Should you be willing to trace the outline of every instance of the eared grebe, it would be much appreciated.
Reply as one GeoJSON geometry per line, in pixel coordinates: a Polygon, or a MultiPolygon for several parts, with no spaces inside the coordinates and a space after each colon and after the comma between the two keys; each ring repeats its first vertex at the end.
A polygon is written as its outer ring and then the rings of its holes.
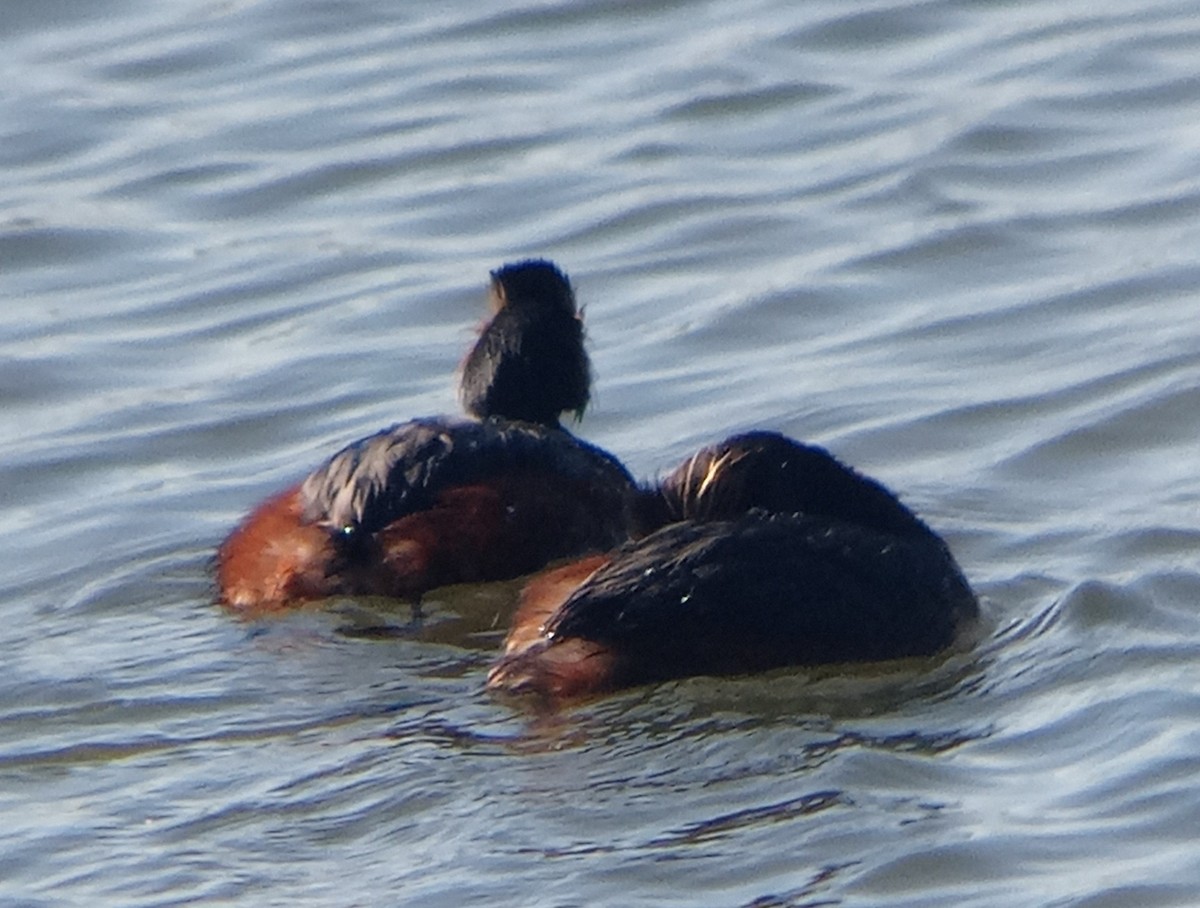
{"type": "Polygon", "coordinates": [[[769,432],[752,432],[701,450],[642,498],[639,509],[644,528],[662,527],[610,554],[594,556],[538,575],[527,584],[502,656],[488,678],[492,690],[567,698],[676,677],[748,673],[782,666],[868,661],[934,654],[947,647],[978,610],[976,599],[943,540],[880,484],[843,465],[825,450],[769,432]]]}
{"type": "Polygon", "coordinates": [[[219,599],[240,610],[271,608],[337,595],[385,595],[418,600],[425,591],[445,584],[510,578],[539,569],[552,560],[610,548],[627,539],[629,507],[636,488],[626,469],[612,456],[573,437],[558,424],[564,410],[581,414],[589,399],[590,367],[573,292],[567,277],[548,261],[530,260],[504,266],[491,274],[492,317],[463,363],[460,389],[463,406],[475,419],[433,417],[400,424],[347,446],[298,484],[267,500],[249,515],[220,546],[216,559],[219,599]]]}

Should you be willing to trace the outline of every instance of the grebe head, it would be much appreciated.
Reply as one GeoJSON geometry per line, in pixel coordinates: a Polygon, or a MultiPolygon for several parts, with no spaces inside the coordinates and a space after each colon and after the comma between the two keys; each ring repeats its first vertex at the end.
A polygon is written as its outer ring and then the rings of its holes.
{"type": "Polygon", "coordinates": [[[643,505],[650,515],[643,522],[706,521],[735,519],[755,508],[772,513],[828,517],[900,535],[925,535],[932,532],[884,486],[846,466],[821,447],[804,444],[775,432],[757,431],[735,436],[700,450],[660,482],[657,500],[643,505]]]}
{"type": "Polygon", "coordinates": [[[576,306],[573,290],[567,276],[548,260],[532,259],[505,265],[491,273],[490,301],[494,313],[462,365],[460,398],[465,411],[478,418],[497,417],[558,427],[560,415],[568,410],[581,417],[590,397],[590,363],[585,349],[582,318],[576,306]]]}
{"type": "Polygon", "coordinates": [[[554,263],[543,259],[531,259],[505,265],[490,272],[491,281],[489,289],[493,313],[507,307],[519,308],[524,307],[556,309],[563,314],[574,318],[578,316],[573,289],[568,278],[554,263]]]}

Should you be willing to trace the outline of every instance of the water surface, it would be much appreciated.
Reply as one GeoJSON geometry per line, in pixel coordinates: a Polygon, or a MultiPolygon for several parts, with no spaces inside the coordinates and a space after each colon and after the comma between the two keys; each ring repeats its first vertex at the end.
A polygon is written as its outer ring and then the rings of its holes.
{"type": "Polygon", "coordinates": [[[1192,841],[1200,820],[1200,479],[1200,328],[1194,296],[1200,279],[1200,7],[1187,2],[818,2],[443,4],[276,2],[55,2],[8,9],[0,109],[0,595],[6,627],[0,635],[0,896],[19,905],[583,905],[1162,906],[1195,904],[1200,885],[1192,841]],[[412,415],[454,411],[453,371],[481,316],[487,270],[525,255],[548,255],[570,271],[586,309],[598,389],[579,431],[651,477],[724,433],[765,426],[822,444],[896,489],[945,535],[985,601],[986,625],[970,651],[928,662],[661,684],[543,718],[486,697],[481,688],[517,585],[451,589],[433,596],[424,633],[381,642],[359,629],[407,617],[400,604],[345,602],[271,621],[242,622],[212,606],[208,563],[215,545],[247,508],[350,440],[412,415]]]}

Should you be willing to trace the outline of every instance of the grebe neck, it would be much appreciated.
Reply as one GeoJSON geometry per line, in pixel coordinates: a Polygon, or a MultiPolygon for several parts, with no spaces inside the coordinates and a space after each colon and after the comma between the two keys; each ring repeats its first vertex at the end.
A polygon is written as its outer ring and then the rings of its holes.
{"type": "Polygon", "coordinates": [[[509,264],[493,272],[490,293],[494,314],[465,360],[461,369],[460,398],[465,411],[480,419],[495,417],[561,428],[560,417],[565,411],[581,416],[590,398],[591,369],[584,345],[583,323],[569,279],[549,261],[535,259],[509,264]]]}

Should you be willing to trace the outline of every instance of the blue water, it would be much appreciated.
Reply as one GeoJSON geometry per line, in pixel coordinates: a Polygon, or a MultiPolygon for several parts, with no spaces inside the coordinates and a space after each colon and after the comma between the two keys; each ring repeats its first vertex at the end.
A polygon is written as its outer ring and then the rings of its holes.
{"type": "Polygon", "coordinates": [[[1200,309],[1200,4],[1179,2],[578,2],[438,4],[58,0],[6,7],[0,89],[0,586],[0,902],[17,905],[306,905],[1181,906],[1199,903],[1200,754],[1200,309]],[[569,270],[585,308],[598,386],[579,432],[652,477],[701,445],[745,427],[770,427],[822,444],[894,488],[946,537],[985,602],[986,624],[970,650],[931,662],[683,682],[639,689],[547,719],[492,700],[481,689],[518,585],[455,588],[431,597],[424,636],[380,642],[354,630],[403,613],[401,605],[343,602],[269,621],[243,622],[212,605],[208,559],[241,513],[348,441],[410,416],[456,410],[452,374],[481,317],[488,269],[536,253],[569,270]]]}

